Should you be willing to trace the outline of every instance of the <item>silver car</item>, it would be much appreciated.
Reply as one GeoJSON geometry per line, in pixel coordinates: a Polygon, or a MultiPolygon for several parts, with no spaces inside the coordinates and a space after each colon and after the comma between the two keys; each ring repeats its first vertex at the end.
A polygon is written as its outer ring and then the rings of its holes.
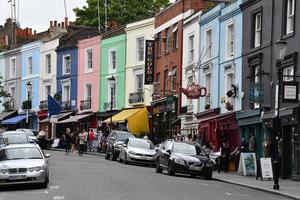
{"type": "Polygon", "coordinates": [[[31,129],[18,129],[15,131],[22,131],[28,135],[32,143],[33,142],[37,142],[37,137],[36,136],[38,133],[38,131],[31,129]]]}
{"type": "Polygon", "coordinates": [[[7,143],[10,144],[20,144],[29,143],[31,142],[30,138],[25,132],[21,131],[5,131],[0,134],[0,138],[1,137],[6,140],[7,143]]]}
{"type": "Polygon", "coordinates": [[[44,154],[43,152],[37,144],[10,144],[2,148],[0,152],[0,186],[16,184],[39,184],[44,188],[46,188],[49,182],[49,177],[48,158],[51,156],[48,154],[44,154]]]}
{"type": "Polygon", "coordinates": [[[142,139],[138,138],[128,138],[121,147],[119,157],[119,161],[125,163],[125,164],[130,162],[133,163],[139,163],[146,164],[155,165],[156,157],[156,152],[153,143],[149,140],[142,139]]]}

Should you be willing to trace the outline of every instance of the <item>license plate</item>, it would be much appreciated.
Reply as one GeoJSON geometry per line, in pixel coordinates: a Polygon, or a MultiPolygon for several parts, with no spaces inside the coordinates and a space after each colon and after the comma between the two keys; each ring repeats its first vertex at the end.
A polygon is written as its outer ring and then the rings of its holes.
{"type": "Polygon", "coordinates": [[[15,180],[26,179],[26,176],[25,175],[21,175],[19,176],[9,176],[9,180],[15,180]]]}
{"type": "Polygon", "coordinates": [[[202,167],[196,166],[190,166],[190,168],[191,170],[200,171],[202,170],[202,167]]]}

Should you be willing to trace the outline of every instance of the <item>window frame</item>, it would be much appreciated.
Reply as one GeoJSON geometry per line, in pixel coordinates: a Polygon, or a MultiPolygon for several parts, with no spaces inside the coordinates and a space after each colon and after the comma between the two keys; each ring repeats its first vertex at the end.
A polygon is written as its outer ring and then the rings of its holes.
{"type": "Polygon", "coordinates": [[[235,51],[235,24],[233,21],[229,23],[226,26],[226,59],[232,59],[234,57],[235,51]],[[231,30],[231,33],[229,33],[229,30],[231,30]],[[230,40],[231,38],[231,42],[230,40]],[[231,27],[233,28],[230,28],[231,27]]]}
{"type": "Polygon", "coordinates": [[[109,108],[111,105],[110,106],[111,100],[112,98],[113,99],[113,103],[112,108],[115,109],[117,108],[117,83],[116,79],[114,80],[108,80],[108,85],[107,83],[108,88],[107,86],[108,96],[107,94],[109,105],[110,105],[109,108]],[[114,86],[114,96],[111,98],[111,90],[113,84],[114,86]]]}
{"type": "Polygon", "coordinates": [[[45,90],[45,94],[44,92],[45,96],[45,100],[47,100],[48,96],[48,94],[51,95],[51,84],[49,84],[45,85],[45,89],[44,87],[45,90]],[[50,87],[50,93],[47,93],[47,91],[48,89],[46,88],[50,87]]]}
{"type": "Polygon", "coordinates": [[[84,88],[84,100],[90,100],[91,102],[92,96],[92,83],[85,83],[84,88]],[[88,86],[90,86],[90,99],[88,96],[88,86]]]}
{"type": "Polygon", "coordinates": [[[16,62],[16,57],[11,57],[10,60],[10,78],[12,78],[16,77],[16,64],[17,60],[16,62]],[[12,60],[14,60],[14,66],[12,66],[12,60]]]}
{"type": "Polygon", "coordinates": [[[282,81],[285,82],[292,82],[294,81],[295,71],[295,67],[296,66],[293,65],[289,66],[282,68],[282,81]],[[284,77],[285,75],[289,75],[284,73],[289,71],[287,70],[291,70],[291,72],[292,72],[290,76],[294,76],[292,77],[284,77]]]}
{"type": "Polygon", "coordinates": [[[144,36],[140,36],[136,38],[136,61],[139,62],[143,62],[145,58],[145,38],[144,36]],[[140,45],[141,43],[143,48],[140,48],[140,45]],[[142,41],[140,44],[141,39],[142,41]],[[140,58],[141,55],[141,60],[140,58]]]}
{"type": "Polygon", "coordinates": [[[210,27],[206,29],[205,32],[205,54],[204,58],[205,56],[205,61],[210,60],[212,57],[212,52],[213,54],[212,49],[212,28],[210,27]],[[207,35],[208,37],[208,32],[210,32],[210,42],[208,45],[207,35]]]}
{"type": "Polygon", "coordinates": [[[135,92],[140,93],[138,92],[143,92],[144,86],[143,82],[144,84],[144,74],[141,72],[138,73],[136,73],[135,76],[135,92]],[[142,77],[141,81],[141,85],[142,87],[141,88],[137,87],[139,86],[138,81],[138,77],[142,77]]]}
{"type": "Polygon", "coordinates": [[[195,47],[194,43],[195,39],[195,35],[194,33],[190,35],[189,34],[188,41],[188,63],[190,64],[194,62],[195,56],[195,47]],[[191,39],[192,37],[192,41],[191,39]]]}
{"type": "Polygon", "coordinates": [[[257,48],[261,47],[262,43],[262,39],[263,25],[263,11],[262,7],[259,7],[251,12],[251,32],[250,47],[253,48],[257,48]],[[259,13],[260,17],[260,31],[259,38],[260,36],[260,41],[259,45],[256,45],[256,27],[256,18],[259,13]]]}
{"type": "Polygon", "coordinates": [[[86,73],[94,71],[93,70],[93,49],[91,48],[89,48],[85,50],[85,71],[86,73]],[[89,51],[91,54],[91,59],[89,59],[89,51]],[[89,63],[91,63],[90,65],[89,67],[89,63]]]}
{"type": "Polygon", "coordinates": [[[173,51],[178,49],[178,25],[176,25],[178,24],[174,25],[172,32],[173,42],[173,51]]]}
{"type": "Polygon", "coordinates": [[[46,53],[45,58],[46,72],[45,70],[46,74],[51,74],[51,70],[52,72],[51,68],[52,62],[51,61],[52,57],[51,59],[52,56],[50,52],[49,54],[47,54],[46,53]]]}
{"type": "Polygon", "coordinates": [[[27,57],[27,75],[32,75],[33,73],[33,56],[31,55],[27,57]]]}
{"type": "Polygon", "coordinates": [[[63,56],[63,75],[66,75],[71,74],[71,55],[70,54],[66,54],[64,55],[63,56]],[[66,68],[67,70],[65,60],[68,56],[69,58],[69,72],[66,72],[66,68]]]}
{"type": "Polygon", "coordinates": [[[283,31],[283,35],[287,35],[294,34],[295,30],[296,22],[295,24],[296,18],[295,19],[296,8],[296,1],[294,0],[285,0],[284,3],[285,5],[283,7],[284,11],[282,12],[284,13],[283,18],[283,25],[284,23],[283,31]],[[289,2],[292,1],[292,9],[291,8],[292,14],[289,13],[290,9],[289,10],[290,6],[289,2]],[[292,21],[292,26],[289,26],[289,22],[292,21]],[[290,27],[290,31],[289,29],[290,27]]]}
{"type": "Polygon", "coordinates": [[[115,49],[110,49],[109,52],[109,73],[116,73],[117,69],[117,49],[113,48],[115,49]],[[115,69],[113,69],[113,64],[112,53],[115,52],[115,69]]]}

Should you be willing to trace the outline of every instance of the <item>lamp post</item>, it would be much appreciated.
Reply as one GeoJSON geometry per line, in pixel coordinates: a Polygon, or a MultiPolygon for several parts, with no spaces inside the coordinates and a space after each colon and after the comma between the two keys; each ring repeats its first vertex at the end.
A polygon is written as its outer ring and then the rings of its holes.
{"type": "MultiPolygon", "coordinates": [[[[110,83],[110,93],[111,91],[110,96],[110,123],[109,130],[111,134],[112,120],[112,118],[113,114],[112,116],[113,102],[113,89],[114,89],[112,84],[110,83]]],[[[113,75],[109,78],[108,79],[110,82],[114,81],[115,81],[115,77],[113,75]]]]}
{"type": "Polygon", "coordinates": [[[26,117],[26,124],[29,129],[29,122],[28,117],[30,106],[29,108],[30,102],[30,94],[32,89],[32,85],[30,81],[29,80],[26,84],[27,90],[27,102],[26,117]]]}
{"type": "Polygon", "coordinates": [[[277,99],[275,103],[275,112],[276,120],[274,124],[276,124],[276,129],[273,134],[274,134],[272,138],[273,138],[274,150],[273,167],[274,165],[274,182],[273,189],[275,190],[279,190],[279,173],[278,152],[278,142],[280,134],[281,127],[279,111],[280,111],[280,107],[281,85],[282,77],[281,61],[283,61],[285,56],[287,47],[287,43],[281,39],[275,43],[275,53],[276,65],[278,81],[278,84],[276,88],[276,95],[277,99]]]}

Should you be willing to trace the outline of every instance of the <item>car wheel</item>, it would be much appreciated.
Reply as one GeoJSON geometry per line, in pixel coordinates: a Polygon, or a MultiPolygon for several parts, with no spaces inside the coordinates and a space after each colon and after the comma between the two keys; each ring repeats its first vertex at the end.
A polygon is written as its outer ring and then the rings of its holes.
{"type": "Polygon", "coordinates": [[[107,147],[105,155],[105,159],[108,160],[110,159],[110,155],[108,153],[108,149],[107,147]]]}
{"type": "Polygon", "coordinates": [[[172,162],[169,162],[168,166],[168,170],[167,170],[169,175],[173,176],[175,174],[172,164],[172,162]]]}
{"type": "Polygon", "coordinates": [[[162,173],[163,170],[160,166],[159,161],[158,159],[156,166],[156,173],[162,173]]]}
{"type": "Polygon", "coordinates": [[[206,171],[204,177],[206,180],[211,180],[212,178],[212,172],[213,174],[212,170],[208,170],[210,171],[206,171]]]}
{"type": "Polygon", "coordinates": [[[48,174],[45,178],[45,179],[41,186],[43,188],[47,188],[49,182],[49,178],[48,174]]]}

